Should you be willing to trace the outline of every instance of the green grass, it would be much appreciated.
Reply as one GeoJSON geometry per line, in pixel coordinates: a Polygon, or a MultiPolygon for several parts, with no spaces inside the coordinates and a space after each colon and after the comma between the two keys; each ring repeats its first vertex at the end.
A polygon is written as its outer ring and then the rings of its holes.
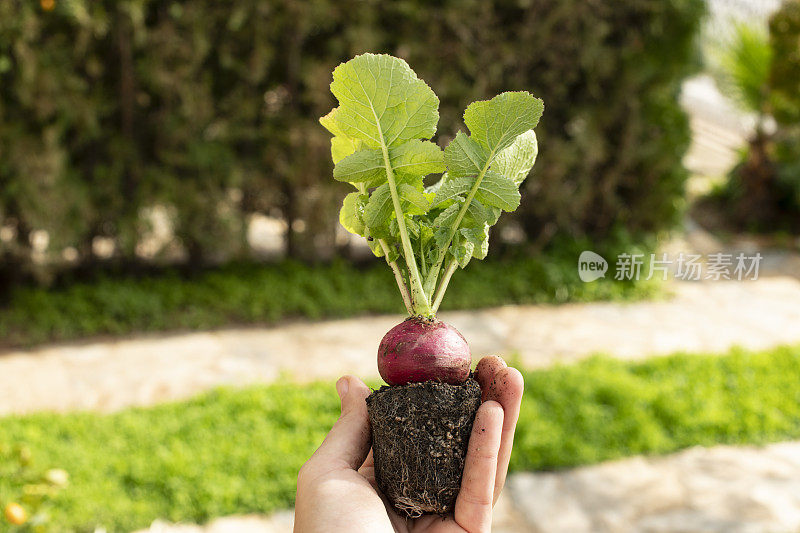
{"type": "MultiPolygon", "coordinates": [[[[0,345],[27,346],[42,342],[75,339],[100,335],[119,335],[140,332],[215,328],[233,324],[270,324],[284,319],[338,317],[403,311],[401,299],[389,267],[377,260],[364,269],[342,261],[312,266],[290,261],[272,265],[232,264],[187,277],[181,276],[174,270],[144,277],[100,277],[87,282],[66,283],[54,289],[20,287],[13,291],[8,304],[0,309],[0,345]]],[[[460,272],[454,275],[442,309],[475,308],[506,304],[644,298],[659,292],[656,283],[624,283],[605,280],[584,284],[577,278],[577,253],[558,258],[473,262],[466,273],[460,272]]]]}
{"type": "MultiPolygon", "coordinates": [[[[307,385],[276,384],[241,390],[218,390],[189,401],[144,409],[131,409],[115,414],[38,414],[0,419],[0,449],[23,443],[30,447],[37,465],[66,468],[71,474],[71,486],[54,499],[53,522],[66,530],[91,531],[98,523],[115,532],[144,527],[156,518],[202,522],[216,516],[238,513],[267,512],[291,506],[297,469],[318,444],[337,415],[338,405],[332,382],[307,385]]],[[[526,388],[511,467],[515,469],[556,469],[638,454],[662,454],[693,445],[762,443],[800,437],[800,346],[755,353],[735,350],[726,355],[675,355],[632,364],[598,356],[575,365],[525,372],[526,388]]],[[[0,476],[0,502],[15,493],[7,478],[0,476]]],[[[9,467],[9,458],[0,459],[0,473],[9,467]]]]}

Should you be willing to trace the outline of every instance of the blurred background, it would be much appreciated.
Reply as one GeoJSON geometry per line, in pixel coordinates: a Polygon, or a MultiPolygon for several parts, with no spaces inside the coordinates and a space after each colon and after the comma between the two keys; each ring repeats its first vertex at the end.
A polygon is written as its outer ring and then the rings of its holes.
{"type": "Polygon", "coordinates": [[[361,52],[385,52],[404,58],[441,98],[438,144],[443,147],[460,128],[464,106],[507,90],[529,90],[546,102],[538,133],[540,151],[517,212],[503,217],[492,234],[489,257],[454,276],[441,315],[468,337],[475,357],[498,352],[523,370],[527,385],[508,488],[496,511],[496,531],[800,531],[800,133],[800,0],[509,0],[505,1],[239,0],[225,3],[158,0],[5,0],[0,3],[0,418],[0,531],[290,531],[296,472],[337,417],[336,376],[352,372],[378,385],[374,356],[378,342],[404,309],[389,269],[337,223],[347,185],[332,180],[329,135],[316,120],[336,104],[328,88],[333,67],[361,52]],[[612,266],[606,278],[586,284],[578,277],[578,255],[586,249],[604,256],[612,266]],[[642,278],[618,280],[611,274],[618,254],[643,254],[642,278]],[[732,271],[738,253],[760,258],[758,274],[739,281],[732,271]],[[704,271],[697,279],[679,279],[682,258],[695,255],[704,271]],[[669,276],[645,275],[656,257],[669,263],[669,276]],[[727,258],[729,276],[707,275],[711,264],[727,258]]]}

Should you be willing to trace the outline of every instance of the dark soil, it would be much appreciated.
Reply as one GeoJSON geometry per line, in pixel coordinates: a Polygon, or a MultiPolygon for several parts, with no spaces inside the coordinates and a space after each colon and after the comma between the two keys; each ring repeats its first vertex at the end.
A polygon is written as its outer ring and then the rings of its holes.
{"type": "Polygon", "coordinates": [[[379,487],[399,513],[404,516],[417,517],[423,514],[445,514],[452,511],[459,491],[469,438],[476,412],[481,402],[479,384],[470,377],[463,385],[453,385],[431,381],[400,386],[384,386],[372,393],[366,400],[372,429],[372,440],[376,479],[379,487]]]}

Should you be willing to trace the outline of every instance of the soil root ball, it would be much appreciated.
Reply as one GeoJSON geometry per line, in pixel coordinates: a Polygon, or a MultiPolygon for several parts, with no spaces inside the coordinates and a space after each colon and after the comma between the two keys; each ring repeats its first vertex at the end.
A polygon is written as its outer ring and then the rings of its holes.
{"type": "Polygon", "coordinates": [[[481,402],[479,384],[470,377],[464,384],[456,385],[431,381],[400,386],[382,387],[371,394],[366,400],[371,424],[375,474],[379,488],[402,516],[417,517],[423,514],[444,514],[452,511],[460,488],[468,442],[476,412],[481,402]]]}

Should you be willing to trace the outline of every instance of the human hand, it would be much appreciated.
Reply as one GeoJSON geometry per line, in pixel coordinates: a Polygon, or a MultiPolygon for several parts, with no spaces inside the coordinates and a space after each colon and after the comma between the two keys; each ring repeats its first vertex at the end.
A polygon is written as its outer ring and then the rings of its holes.
{"type": "Polygon", "coordinates": [[[491,530],[492,508],[504,486],[523,389],[523,378],[517,369],[508,367],[500,357],[490,356],[482,359],[477,366],[474,376],[481,386],[483,403],[478,409],[470,438],[461,487],[452,515],[444,518],[437,515],[428,515],[415,519],[406,519],[396,513],[377,488],[370,445],[370,431],[365,399],[371,391],[359,378],[351,376],[342,377],[336,385],[341,401],[341,415],[321,445],[299,471],[295,511],[295,533],[340,532],[378,532],[485,533],[491,530]]]}

